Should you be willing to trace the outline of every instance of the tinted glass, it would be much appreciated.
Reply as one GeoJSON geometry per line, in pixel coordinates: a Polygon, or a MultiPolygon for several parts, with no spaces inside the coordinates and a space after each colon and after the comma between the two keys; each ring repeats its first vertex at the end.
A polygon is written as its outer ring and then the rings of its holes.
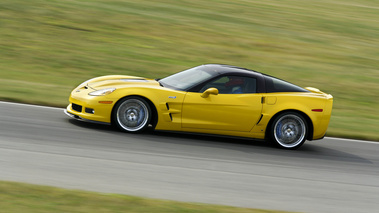
{"type": "Polygon", "coordinates": [[[270,76],[265,76],[265,80],[267,93],[280,92],[309,92],[309,91],[305,89],[290,83],[270,76]]]}
{"type": "Polygon", "coordinates": [[[218,89],[220,94],[235,94],[252,93],[256,93],[256,78],[237,76],[224,76],[219,78],[218,78],[206,84],[199,92],[203,92],[207,89],[212,87],[218,89]]]}

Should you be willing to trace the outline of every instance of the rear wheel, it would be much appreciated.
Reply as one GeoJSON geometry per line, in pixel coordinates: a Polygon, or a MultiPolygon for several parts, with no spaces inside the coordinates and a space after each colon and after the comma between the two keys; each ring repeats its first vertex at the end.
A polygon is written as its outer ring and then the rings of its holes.
{"type": "Polygon", "coordinates": [[[294,112],[286,112],[276,117],[271,126],[270,133],[271,140],[275,143],[278,147],[286,149],[297,149],[305,142],[308,130],[307,123],[303,116],[298,113],[294,112]]]}
{"type": "Polygon", "coordinates": [[[133,96],[131,97],[127,97],[121,100],[116,104],[115,109],[113,113],[113,120],[118,127],[122,130],[128,132],[132,132],[136,133],[144,131],[148,126],[150,122],[152,115],[151,109],[149,105],[143,98],[133,96]]]}

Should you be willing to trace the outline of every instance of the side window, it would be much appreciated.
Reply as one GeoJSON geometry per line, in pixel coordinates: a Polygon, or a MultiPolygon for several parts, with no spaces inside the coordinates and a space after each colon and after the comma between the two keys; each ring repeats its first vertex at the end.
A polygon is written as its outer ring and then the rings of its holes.
{"type": "Polygon", "coordinates": [[[225,76],[218,78],[206,84],[199,92],[203,93],[206,89],[211,88],[216,88],[219,90],[219,94],[237,94],[252,93],[256,93],[256,80],[255,78],[239,76],[225,76]]]}
{"type": "Polygon", "coordinates": [[[266,89],[268,93],[277,92],[309,92],[309,91],[285,81],[268,76],[265,76],[266,88],[266,89]]]}

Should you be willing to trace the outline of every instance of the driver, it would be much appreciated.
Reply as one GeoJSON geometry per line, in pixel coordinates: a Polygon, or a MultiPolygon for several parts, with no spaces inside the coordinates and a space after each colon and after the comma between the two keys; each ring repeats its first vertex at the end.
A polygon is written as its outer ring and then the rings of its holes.
{"type": "Polygon", "coordinates": [[[228,88],[229,92],[229,94],[239,94],[243,93],[242,88],[242,87],[244,84],[244,78],[235,76],[231,76],[227,78],[229,78],[229,81],[225,83],[225,87],[228,88]]]}

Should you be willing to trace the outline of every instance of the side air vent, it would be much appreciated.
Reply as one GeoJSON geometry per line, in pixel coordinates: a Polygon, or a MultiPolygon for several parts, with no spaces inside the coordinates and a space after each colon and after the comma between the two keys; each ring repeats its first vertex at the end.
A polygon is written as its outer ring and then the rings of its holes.
{"type": "Polygon", "coordinates": [[[260,118],[257,123],[258,124],[259,124],[263,117],[263,114],[261,114],[260,118]]]}

